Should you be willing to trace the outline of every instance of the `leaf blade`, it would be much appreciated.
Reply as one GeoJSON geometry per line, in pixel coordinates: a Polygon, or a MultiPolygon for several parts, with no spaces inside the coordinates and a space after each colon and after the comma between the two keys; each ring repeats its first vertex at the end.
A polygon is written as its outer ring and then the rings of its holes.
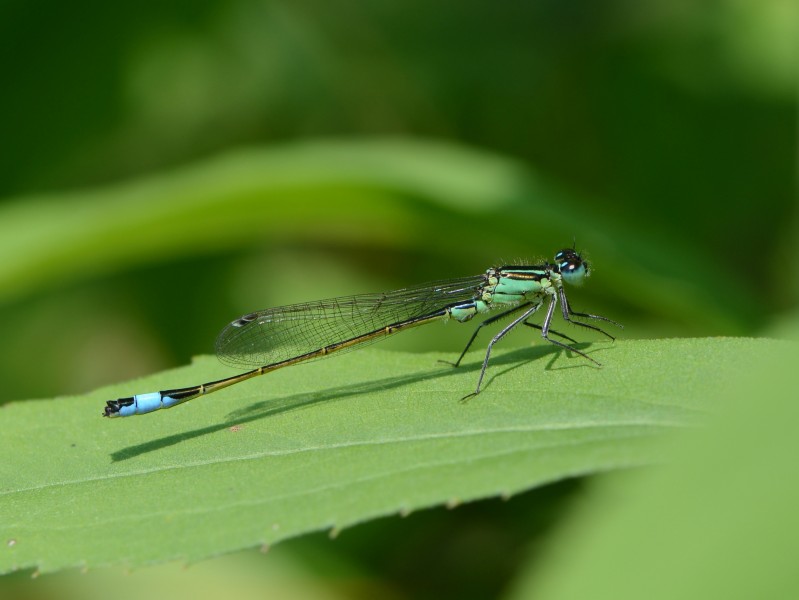
{"type": "Polygon", "coordinates": [[[651,440],[703,418],[707,393],[731,369],[742,368],[751,354],[778,342],[714,339],[639,341],[589,347],[608,365],[600,370],[543,346],[496,354],[484,393],[464,405],[456,400],[473,386],[481,354],[471,354],[465,370],[436,366],[434,357],[368,349],[336,359],[284,370],[171,410],[144,417],[108,421],[99,417],[103,399],[217,377],[225,370],[208,356],[197,360],[192,366],[78,397],[7,405],[1,427],[4,440],[0,468],[1,571],[34,567],[47,572],[70,566],[124,563],[133,566],[173,559],[197,560],[241,548],[269,544],[313,530],[346,527],[373,517],[496,495],[509,495],[561,478],[651,463],[662,459],[651,440]]]}

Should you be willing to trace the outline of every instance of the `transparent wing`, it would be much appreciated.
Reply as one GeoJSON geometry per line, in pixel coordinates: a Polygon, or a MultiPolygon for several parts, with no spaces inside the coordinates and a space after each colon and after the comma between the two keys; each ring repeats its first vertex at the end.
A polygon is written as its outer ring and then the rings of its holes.
{"type": "Polygon", "coordinates": [[[436,282],[385,293],[355,295],[271,308],[245,315],[227,325],[218,336],[215,347],[217,355],[223,363],[240,368],[251,368],[278,362],[316,350],[325,346],[357,337],[387,326],[432,313],[449,305],[471,300],[485,282],[483,274],[465,278],[436,282]]]}

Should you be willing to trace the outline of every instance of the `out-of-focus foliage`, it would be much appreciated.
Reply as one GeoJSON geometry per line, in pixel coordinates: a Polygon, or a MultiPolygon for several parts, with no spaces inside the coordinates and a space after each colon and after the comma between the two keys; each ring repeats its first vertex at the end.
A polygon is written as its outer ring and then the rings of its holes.
{"type": "MultiPolygon", "coordinates": [[[[588,251],[596,273],[574,296],[574,304],[624,321],[626,337],[764,334],[795,338],[799,292],[796,150],[797,7],[789,0],[555,1],[519,3],[266,0],[59,3],[43,0],[11,0],[0,5],[0,293],[0,401],[76,393],[188,362],[192,355],[208,352],[218,328],[238,314],[275,304],[398,287],[431,279],[471,274],[498,262],[544,259],[573,240],[588,251]]],[[[440,596],[459,583],[462,597],[494,595],[521,560],[516,551],[540,539],[583,489],[575,484],[537,492],[511,503],[361,527],[330,547],[313,539],[295,544],[302,561],[324,563],[319,572],[345,573],[376,584],[383,593],[440,596]],[[485,548],[507,557],[506,570],[486,557],[485,548]]],[[[458,350],[463,340],[448,327],[445,336],[416,333],[398,341],[399,348],[458,350]]]]}
{"type": "MultiPolygon", "coordinates": [[[[6,3],[0,13],[0,63],[5,93],[0,95],[0,196],[9,206],[2,219],[21,242],[5,251],[2,268],[30,273],[28,259],[49,247],[62,258],[37,267],[38,285],[22,287],[0,305],[0,322],[10,354],[0,367],[0,400],[74,392],[178,363],[209,349],[216,330],[236,313],[294,300],[381,289],[474,272],[496,262],[541,259],[575,239],[595,258],[596,276],[582,293],[591,305],[619,307],[610,313],[628,323],[628,336],[757,333],[774,314],[796,304],[797,266],[785,262],[795,236],[793,184],[795,120],[791,2],[548,2],[506,5],[471,2],[389,3],[256,0],[89,4],[68,7],[44,1],[6,3]],[[171,168],[226,153],[230,150],[321,137],[360,138],[364,136],[445,140],[488,150],[526,166],[546,187],[522,194],[502,210],[508,189],[459,205],[455,196],[442,211],[411,200],[418,192],[404,186],[344,194],[334,181],[313,188],[310,207],[298,205],[294,197],[267,196],[250,189],[249,203],[260,203],[257,216],[212,214],[199,226],[156,218],[171,209],[171,168]],[[153,172],[167,176],[149,180],[141,195],[83,194],[83,189],[113,182],[129,186],[153,172]],[[114,212],[91,208],[89,200],[125,208],[130,228],[102,227],[114,212]],[[106,268],[97,274],[72,260],[83,246],[106,268]],[[193,234],[193,252],[174,252],[175,245],[193,234]],[[49,365],[49,377],[39,377],[35,358],[49,365]],[[43,245],[37,230],[52,241],[43,245]]],[[[300,181],[314,174],[288,156],[285,168],[300,181]]],[[[426,155],[426,172],[445,171],[448,166],[426,155]]],[[[205,190],[223,188],[211,165],[205,190]]],[[[191,194],[173,201],[192,209],[191,194]]]]}

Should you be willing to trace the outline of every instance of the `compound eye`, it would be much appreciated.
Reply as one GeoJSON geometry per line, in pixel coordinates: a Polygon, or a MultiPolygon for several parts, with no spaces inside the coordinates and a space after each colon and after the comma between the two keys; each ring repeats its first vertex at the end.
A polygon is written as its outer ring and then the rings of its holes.
{"type": "Polygon", "coordinates": [[[562,272],[578,269],[583,263],[581,256],[574,250],[569,248],[559,251],[555,256],[556,263],[562,272]]]}
{"type": "Polygon", "coordinates": [[[588,265],[576,251],[572,249],[563,249],[555,255],[555,260],[562,277],[565,281],[571,285],[581,285],[588,273],[588,265]]]}

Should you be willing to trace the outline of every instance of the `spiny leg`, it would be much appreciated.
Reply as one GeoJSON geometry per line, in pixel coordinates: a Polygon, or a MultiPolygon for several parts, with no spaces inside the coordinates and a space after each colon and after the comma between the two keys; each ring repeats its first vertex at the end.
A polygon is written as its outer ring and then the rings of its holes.
{"type": "MultiPolygon", "coordinates": [[[[558,332],[554,330],[550,329],[549,333],[550,333],[572,342],[573,343],[578,343],[578,341],[564,334],[558,332]]],[[[542,326],[537,324],[526,322],[522,324],[542,331],[542,326]]]]}
{"type": "Polygon", "coordinates": [[[611,319],[602,316],[585,313],[576,312],[572,310],[568,302],[564,289],[562,287],[558,290],[561,302],[561,309],[564,320],[575,325],[590,329],[599,332],[615,342],[615,337],[605,331],[599,327],[578,321],[572,320],[572,316],[597,320],[606,321],[623,329],[623,325],[611,319]]]}
{"type": "MultiPolygon", "coordinates": [[[[450,365],[457,368],[479,333],[482,327],[492,324],[501,319],[507,316],[525,308],[531,305],[530,301],[507,310],[484,321],[477,326],[461,354],[455,362],[440,359],[438,362],[450,365]]],[[[554,330],[550,330],[551,333],[574,343],[579,343],[571,337],[554,330]]],[[[522,324],[536,329],[541,330],[541,326],[526,321],[522,324]]]]}
{"type": "Polygon", "coordinates": [[[486,372],[490,357],[491,352],[493,345],[499,341],[508,333],[520,323],[526,320],[540,308],[541,303],[534,305],[513,321],[492,338],[487,347],[486,353],[475,391],[462,398],[460,402],[464,402],[468,399],[479,394],[481,385],[486,372]]]}
{"type": "Polygon", "coordinates": [[[550,327],[554,313],[555,307],[558,301],[558,296],[552,295],[550,303],[541,329],[543,339],[555,345],[577,354],[589,360],[599,366],[602,364],[600,363],[583,352],[573,347],[558,341],[554,340],[549,337],[550,327]]]}
{"type": "Polygon", "coordinates": [[[531,304],[530,302],[526,302],[485,320],[476,327],[466,346],[458,358],[455,362],[440,360],[438,362],[448,364],[454,367],[458,367],[470,347],[476,338],[482,327],[489,325],[507,316],[525,308],[531,304]]]}

